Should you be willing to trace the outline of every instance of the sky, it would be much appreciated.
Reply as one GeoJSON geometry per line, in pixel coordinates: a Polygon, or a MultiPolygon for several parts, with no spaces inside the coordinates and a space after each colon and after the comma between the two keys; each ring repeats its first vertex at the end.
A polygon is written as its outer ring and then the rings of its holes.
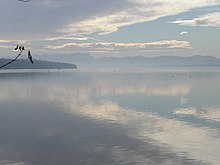
{"type": "Polygon", "coordinates": [[[220,58],[220,0],[122,0],[32,0],[28,2],[21,2],[17,0],[0,0],[0,20],[1,24],[0,29],[0,57],[10,57],[18,53],[12,50],[18,44],[24,45],[26,49],[31,50],[33,54],[41,55],[48,54],[69,54],[77,52],[88,53],[94,57],[107,56],[136,56],[140,55],[149,57],[170,55],[177,56],[206,55],[211,55],[220,58]]]}

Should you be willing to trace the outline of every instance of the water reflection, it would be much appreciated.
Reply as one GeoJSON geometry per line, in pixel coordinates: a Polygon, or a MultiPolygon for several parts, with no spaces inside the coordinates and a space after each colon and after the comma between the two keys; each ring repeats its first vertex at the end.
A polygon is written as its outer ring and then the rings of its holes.
{"type": "Polygon", "coordinates": [[[219,155],[220,148],[219,123],[220,91],[219,93],[220,72],[210,72],[204,73],[199,71],[193,72],[187,71],[177,72],[160,72],[156,71],[137,73],[131,72],[97,73],[56,71],[50,72],[15,72],[0,73],[0,164],[76,164],[181,164],[220,164],[219,155]],[[212,122],[215,127],[209,127],[208,122],[212,122]]]}
{"type": "Polygon", "coordinates": [[[174,112],[175,115],[184,116],[193,116],[204,119],[205,120],[211,120],[216,122],[220,122],[220,107],[203,107],[197,108],[199,107],[193,108],[194,107],[191,107],[187,108],[179,108],[175,111],[174,112]]]}

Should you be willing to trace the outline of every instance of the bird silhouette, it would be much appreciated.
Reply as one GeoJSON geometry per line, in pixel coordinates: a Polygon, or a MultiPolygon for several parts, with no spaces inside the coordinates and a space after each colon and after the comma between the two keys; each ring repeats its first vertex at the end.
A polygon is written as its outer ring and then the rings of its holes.
{"type": "Polygon", "coordinates": [[[14,49],[14,50],[18,50],[19,46],[18,44],[14,49]]]}
{"type": "Polygon", "coordinates": [[[31,53],[32,52],[28,51],[28,57],[32,64],[34,63],[32,59],[31,53]]]}

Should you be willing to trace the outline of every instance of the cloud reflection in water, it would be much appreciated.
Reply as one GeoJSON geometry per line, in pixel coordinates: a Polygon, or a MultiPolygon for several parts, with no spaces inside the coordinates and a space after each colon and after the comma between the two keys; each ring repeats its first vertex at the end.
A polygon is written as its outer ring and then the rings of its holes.
{"type": "MultiPolygon", "coordinates": [[[[99,155],[106,153],[110,154],[114,162],[122,162],[125,164],[174,164],[176,161],[179,164],[201,164],[201,162],[208,163],[215,165],[220,164],[219,156],[220,146],[220,140],[217,133],[219,130],[213,130],[204,126],[198,127],[189,122],[179,120],[174,118],[162,116],[154,111],[138,111],[134,108],[130,107],[128,103],[127,109],[119,104],[118,96],[123,97],[131,96],[132,99],[138,95],[145,97],[144,105],[148,106],[148,99],[155,96],[168,99],[175,98],[176,103],[171,106],[172,115],[184,115],[196,115],[207,119],[218,120],[218,108],[208,109],[201,113],[196,109],[184,109],[183,106],[188,107],[191,102],[190,96],[195,88],[194,84],[202,79],[185,80],[184,74],[172,80],[169,75],[159,74],[111,74],[107,74],[59,73],[44,73],[39,75],[35,74],[24,75],[23,78],[0,79],[0,83],[5,83],[0,89],[1,114],[5,114],[16,115],[15,121],[26,121],[25,123],[17,126],[19,132],[29,130],[28,136],[22,141],[24,145],[28,142],[34,140],[34,147],[29,147],[34,151],[41,151],[41,147],[47,147],[48,151],[54,155],[62,151],[51,150],[59,148],[71,152],[77,155],[73,148],[77,146],[81,153],[86,155],[92,151],[99,155]],[[33,138],[35,134],[37,137],[33,138]]],[[[162,105],[156,99],[152,104],[162,105]]],[[[129,100],[133,105],[137,104],[129,100]]],[[[62,155],[62,161],[66,157],[62,155]]],[[[87,159],[92,159],[95,157],[90,157],[87,159]]]]}

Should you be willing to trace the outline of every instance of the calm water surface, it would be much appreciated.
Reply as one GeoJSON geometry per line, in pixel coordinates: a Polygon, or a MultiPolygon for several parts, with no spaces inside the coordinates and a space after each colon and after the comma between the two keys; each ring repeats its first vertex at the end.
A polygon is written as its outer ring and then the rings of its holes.
{"type": "Polygon", "coordinates": [[[149,69],[121,70],[90,71],[70,70],[0,70],[0,165],[124,165],[220,165],[220,68],[201,68],[193,69],[187,68],[158,69],[147,68],[149,69]]]}

